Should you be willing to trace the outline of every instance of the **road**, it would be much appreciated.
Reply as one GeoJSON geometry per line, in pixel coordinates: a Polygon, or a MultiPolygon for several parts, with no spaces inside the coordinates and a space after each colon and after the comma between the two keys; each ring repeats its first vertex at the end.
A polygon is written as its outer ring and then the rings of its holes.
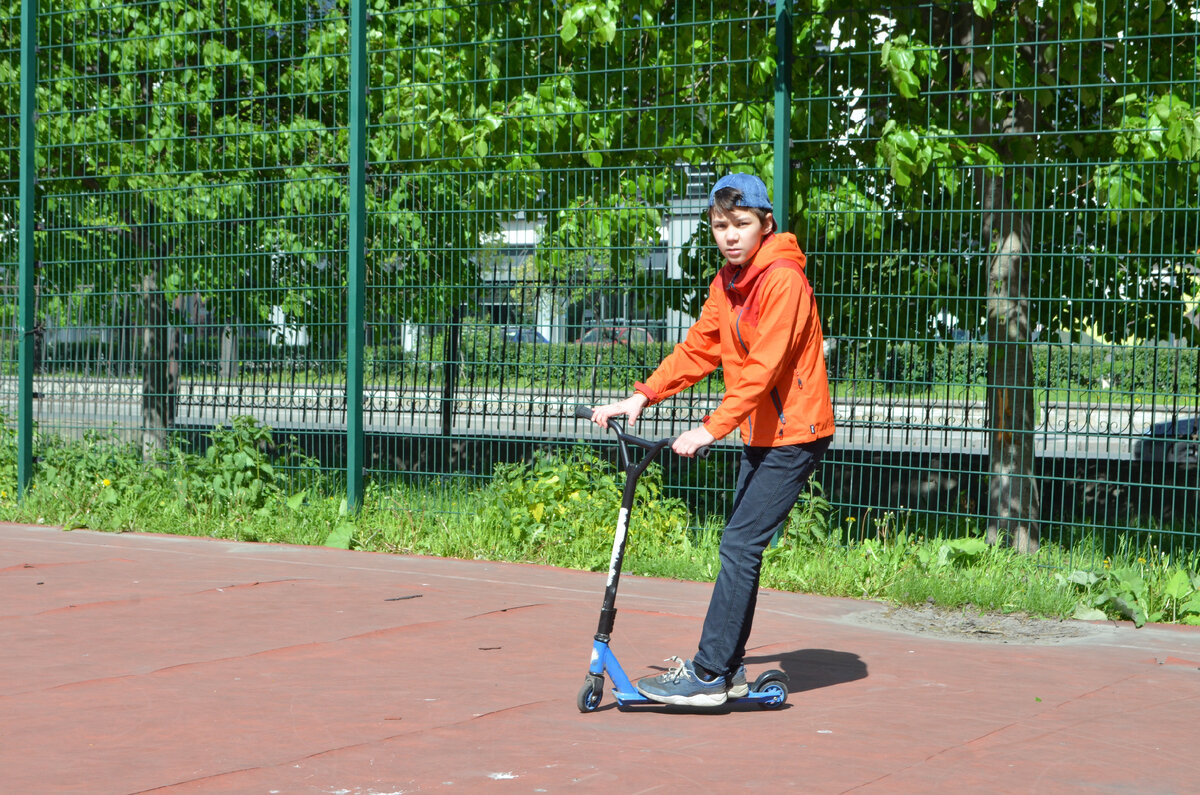
{"type": "MultiPolygon", "coordinates": [[[[887,396],[881,399],[834,399],[838,428],[834,449],[857,450],[985,453],[989,447],[984,404],[887,396]]],[[[345,397],[342,384],[287,385],[185,382],[182,386],[175,420],[184,425],[220,424],[245,413],[274,428],[299,430],[338,429],[345,424],[345,397]]],[[[451,435],[532,438],[601,438],[601,431],[573,417],[572,405],[601,403],[621,396],[614,393],[562,394],[517,390],[504,392],[460,389],[455,398],[451,435]]],[[[1115,398],[1109,403],[1076,404],[1052,403],[1039,405],[1035,444],[1037,456],[1108,459],[1132,457],[1134,443],[1152,424],[1174,418],[1171,405],[1137,406],[1115,398]]],[[[126,379],[42,377],[35,379],[34,417],[41,427],[75,437],[90,429],[114,430],[126,438],[135,438],[141,425],[141,380],[126,379]]],[[[395,434],[441,435],[443,402],[439,389],[370,387],[364,393],[364,424],[368,431],[395,434]]],[[[668,402],[649,411],[638,427],[642,436],[656,438],[675,435],[696,423],[718,404],[718,395],[696,395],[668,402]]],[[[17,413],[16,377],[0,377],[0,403],[11,417],[17,413]]],[[[1181,417],[1197,413],[1191,407],[1178,410],[1181,417]]]]}

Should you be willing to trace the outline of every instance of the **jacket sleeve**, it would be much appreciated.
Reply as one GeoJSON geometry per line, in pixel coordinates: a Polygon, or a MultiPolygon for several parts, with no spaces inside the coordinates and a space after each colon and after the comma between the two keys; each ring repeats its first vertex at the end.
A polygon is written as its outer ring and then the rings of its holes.
{"type": "Polygon", "coordinates": [[[720,337],[720,307],[713,291],[721,288],[714,282],[702,308],[700,316],[690,329],[684,341],[676,345],[672,353],[667,356],[645,383],[635,383],[635,389],[648,397],[651,404],[659,402],[693,385],[715,370],[721,362],[720,337]]]}
{"type": "Polygon", "coordinates": [[[727,391],[720,405],[713,412],[705,427],[719,440],[731,432],[754,411],[769,399],[769,392],[778,382],[785,368],[795,360],[796,348],[803,342],[803,330],[813,310],[813,294],[807,281],[801,273],[787,268],[781,268],[767,275],[757,326],[758,335],[753,347],[746,356],[738,383],[727,391]]]}

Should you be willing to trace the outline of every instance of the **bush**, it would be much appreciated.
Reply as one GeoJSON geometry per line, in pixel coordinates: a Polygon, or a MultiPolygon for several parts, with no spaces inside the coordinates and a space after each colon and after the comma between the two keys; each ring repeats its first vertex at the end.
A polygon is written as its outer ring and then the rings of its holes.
{"type": "Polygon", "coordinates": [[[233,417],[230,426],[219,426],[209,433],[211,442],[201,457],[176,451],[176,465],[184,492],[195,501],[210,501],[219,507],[231,504],[258,511],[286,493],[293,484],[291,475],[297,470],[303,475],[315,477],[319,471],[318,463],[293,451],[290,445],[276,445],[271,429],[249,416],[233,417]]]}
{"type": "MultiPolygon", "coordinates": [[[[569,391],[584,388],[627,389],[636,381],[644,379],[670,350],[670,345],[658,343],[598,347],[573,343],[517,343],[505,338],[500,327],[489,325],[464,327],[459,347],[458,383],[466,385],[502,386],[515,388],[541,386],[569,391]]],[[[446,372],[444,335],[421,338],[415,350],[405,350],[401,344],[391,343],[368,346],[364,355],[364,373],[369,379],[394,383],[442,384],[446,372]]]]}
{"type": "MultiPolygon", "coordinates": [[[[1134,394],[1185,395],[1197,393],[1199,350],[1155,345],[1132,346],[1032,343],[1034,386],[1045,389],[1067,391],[1109,390],[1134,394]]],[[[900,394],[924,393],[948,385],[965,387],[986,385],[988,381],[988,344],[980,342],[889,343],[843,342],[838,349],[836,377],[847,383],[876,382],[889,392],[900,394]]]]}
{"type": "MultiPolygon", "coordinates": [[[[601,570],[608,567],[614,532],[622,498],[624,478],[611,466],[586,449],[577,449],[561,456],[540,454],[532,464],[497,465],[492,482],[482,491],[484,507],[481,514],[483,524],[527,557],[551,563],[601,570]],[[573,560],[562,560],[556,551],[570,549],[573,560]]],[[[680,500],[664,497],[660,467],[652,464],[638,480],[633,522],[637,526],[629,535],[627,550],[630,555],[636,551],[685,542],[689,523],[688,509],[680,500]]]]}

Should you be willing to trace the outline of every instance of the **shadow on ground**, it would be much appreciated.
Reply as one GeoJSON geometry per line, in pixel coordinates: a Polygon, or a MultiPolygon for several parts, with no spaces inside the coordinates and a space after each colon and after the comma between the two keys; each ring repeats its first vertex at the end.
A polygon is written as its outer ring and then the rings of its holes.
{"type": "MultiPolygon", "coordinates": [[[[767,655],[745,658],[745,664],[752,667],[748,674],[753,678],[771,669],[781,669],[788,677],[788,691],[793,694],[847,683],[868,677],[867,666],[856,654],[826,649],[805,649],[778,655],[767,655]]],[[[620,708],[611,701],[598,709],[622,709],[628,711],[691,714],[724,714],[747,709],[762,709],[761,705],[746,701],[731,701],[718,707],[694,707],[659,704],[635,704],[620,708]]],[[[664,666],[651,666],[652,669],[667,670],[664,666]]],[[[792,705],[784,704],[777,709],[788,709],[792,705]]]]}
{"type": "MultiPolygon", "coordinates": [[[[826,649],[804,649],[777,655],[767,655],[755,657],[747,657],[744,661],[747,666],[755,667],[760,666],[776,667],[784,671],[789,679],[788,688],[791,693],[801,692],[834,686],[866,678],[868,674],[867,666],[857,654],[826,649]]],[[[757,675],[752,669],[750,675],[757,675]]]]}

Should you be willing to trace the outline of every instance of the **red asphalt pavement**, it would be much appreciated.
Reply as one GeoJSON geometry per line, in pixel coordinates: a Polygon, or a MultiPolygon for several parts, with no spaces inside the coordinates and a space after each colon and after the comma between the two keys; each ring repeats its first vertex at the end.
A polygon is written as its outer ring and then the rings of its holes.
{"type": "MultiPolygon", "coordinates": [[[[744,705],[712,713],[665,708],[617,710],[609,693],[597,713],[580,714],[574,702],[586,671],[605,575],[541,567],[184,538],[0,525],[0,791],[7,793],[92,792],[257,793],[561,792],[773,791],[899,793],[1192,793],[1200,791],[1200,632],[1180,628],[1089,625],[1086,638],[1039,644],[950,640],[889,630],[861,620],[887,608],[875,603],[767,592],[760,599],[749,674],[777,666],[792,677],[789,702],[775,711],[744,705]]],[[[662,657],[693,651],[711,585],[626,576],[622,582],[613,647],[631,678],[661,670],[662,657]]]]}

